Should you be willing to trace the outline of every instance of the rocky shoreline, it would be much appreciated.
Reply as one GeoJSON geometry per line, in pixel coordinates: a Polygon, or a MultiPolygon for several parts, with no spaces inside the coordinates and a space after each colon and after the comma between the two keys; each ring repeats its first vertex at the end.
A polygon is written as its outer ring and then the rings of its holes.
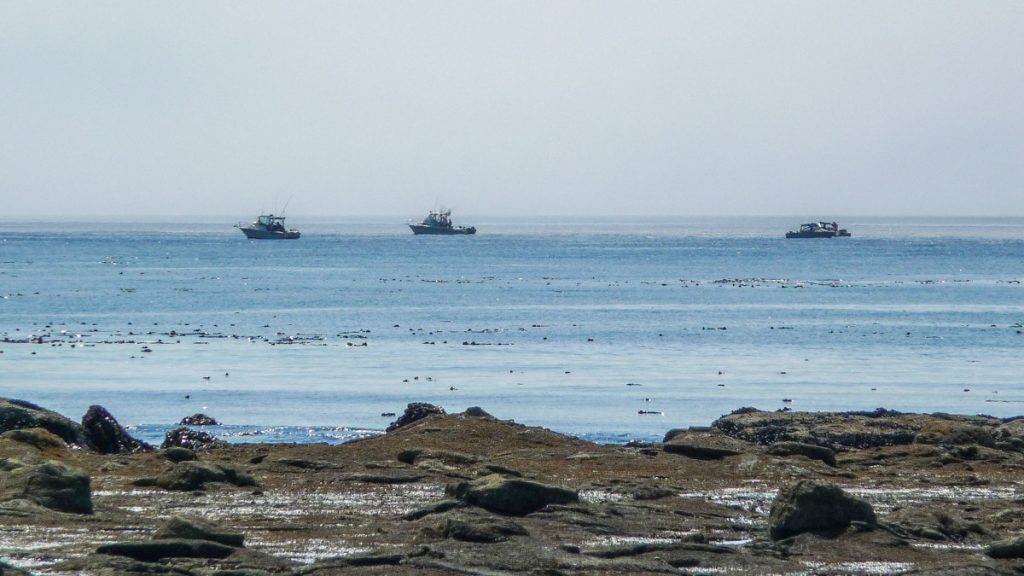
{"type": "MultiPolygon", "coordinates": [[[[435,406],[413,403],[383,435],[344,444],[226,444],[193,427],[174,430],[159,449],[134,439],[102,407],[92,407],[80,423],[27,402],[0,399],[0,574],[141,574],[246,576],[360,574],[1018,574],[1024,571],[1024,419],[892,412],[812,413],[739,409],[706,427],[669,430],[663,442],[610,447],[493,417],[479,408],[452,415],[435,406]]],[[[182,421],[199,427],[209,416],[197,415],[182,421]]]]}

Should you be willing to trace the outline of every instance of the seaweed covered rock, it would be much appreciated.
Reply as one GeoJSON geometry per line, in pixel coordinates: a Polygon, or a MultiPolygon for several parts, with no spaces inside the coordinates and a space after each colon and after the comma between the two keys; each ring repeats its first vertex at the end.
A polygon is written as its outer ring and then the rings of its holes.
{"type": "Polygon", "coordinates": [[[803,480],[780,490],[771,507],[769,521],[770,536],[774,539],[781,539],[807,532],[828,532],[845,529],[853,521],[875,524],[877,520],[871,505],[865,501],[847,494],[839,487],[803,480]]]}
{"type": "Polygon", "coordinates": [[[82,425],[87,441],[98,452],[102,454],[127,454],[153,450],[152,446],[131,436],[127,432],[107,410],[101,406],[91,405],[82,419],[82,425]]]}
{"type": "Polygon", "coordinates": [[[192,430],[184,427],[180,427],[168,432],[163,443],[161,445],[161,449],[167,449],[173,447],[177,447],[186,448],[192,450],[202,450],[226,446],[227,444],[208,433],[201,431],[192,430]]]}
{"type": "Polygon", "coordinates": [[[394,422],[387,427],[386,431],[390,432],[432,415],[444,415],[445,411],[442,407],[427,403],[419,402],[408,404],[403,414],[394,422]]]}
{"type": "Polygon", "coordinates": [[[834,451],[826,447],[797,442],[788,442],[784,441],[773,444],[767,448],[767,454],[778,456],[792,456],[796,455],[820,461],[834,468],[837,464],[834,451]]]}
{"type": "Polygon", "coordinates": [[[42,428],[29,428],[23,429],[11,430],[0,434],[0,439],[7,439],[34,447],[39,450],[55,450],[66,449],[67,446],[63,440],[51,432],[42,428]]]}
{"type": "Polygon", "coordinates": [[[104,544],[98,547],[96,552],[100,554],[119,556],[123,556],[143,562],[155,562],[167,558],[195,558],[218,559],[226,558],[236,551],[234,547],[207,540],[166,539],[147,541],[104,544]]]}
{"type": "Polygon", "coordinates": [[[0,501],[24,499],[53,510],[90,515],[93,511],[91,496],[91,479],[84,471],[55,462],[49,462],[37,465],[28,465],[15,460],[0,459],[0,501]]]}
{"type": "Polygon", "coordinates": [[[200,413],[199,413],[186,417],[181,420],[179,424],[183,426],[219,426],[220,424],[217,420],[207,415],[200,413]]]}
{"type": "Polygon", "coordinates": [[[10,399],[0,399],[0,433],[12,430],[35,428],[41,428],[46,430],[62,439],[65,443],[81,447],[88,447],[85,432],[81,425],[61,415],[26,401],[10,399]]]}
{"type": "Polygon", "coordinates": [[[461,482],[447,487],[446,492],[464,502],[501,514],[520,516],[529,514],[551,504],[565,504],[579,502],[579,497],[576,491],[565,488],[517,478],[506,478],[497,474],[492,474],[471,482],[461,482]]]}
{"type": "Polygon", "coordinates": [[[924,425],[915,437],[914,442],[919,444],[940,445],[966,445],[975,444],[986,447],[995,447],[995,438],[989,429],[980,426],[949,420],[935,420],[924,425]]]}

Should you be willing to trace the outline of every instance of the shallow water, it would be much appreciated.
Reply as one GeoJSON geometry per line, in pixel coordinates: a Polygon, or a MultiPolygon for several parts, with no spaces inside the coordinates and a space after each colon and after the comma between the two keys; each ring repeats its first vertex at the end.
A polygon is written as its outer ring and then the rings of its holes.
{"type": "Polygon", "coordinates": [[[0,232],[0,396],[27,399],[78,419],[91,404],[102,404],[140,436],[156,443],[183,416],[204,411],[227,425],[213,430],[231,441],[337,442],[382,430],[409,401],[428,401],[455,412],[477,404],[495,415],[607,442],[659,438],[668,428],[705,423],[740,406],[818,410],[889,409],[1013,415],[1024,413],[1024,359],[1024,219],[847,220],[853,239],[785,240],[781,235],[802,219],[781,220],[479,221],[477,237],[415,237],[391,221],[292,223],[305,233],[298,242],[249,241],[225,224],[5,223],[0,232]]]}

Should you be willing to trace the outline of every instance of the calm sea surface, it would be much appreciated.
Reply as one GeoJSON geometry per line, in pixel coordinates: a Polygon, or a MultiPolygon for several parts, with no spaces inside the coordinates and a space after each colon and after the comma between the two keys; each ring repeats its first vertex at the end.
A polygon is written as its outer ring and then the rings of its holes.
{"type": "Polygon", "coordinates": [[[731,219],[542,221],[467,219],[481,231],[474,237],[416,237],[396,221],[288,221],[304,233],[299,241],[248,241],[228,223],[2,223],[0,231],[0,396],[30,400],[78,420],[91,403],[103,405],[136,434],[155,443],[184,416],[203,411],[226,424],[212,431],[231,441],[335,442],[381,430],[411,401],[440,403],[449,413],[479,405],[496,416],[607,442],[660,438],[668,428],[704,424],[740,406],[805,410],[887,409],[1015,415],[1024,411],[1024,219],[854,219],[840,222],[854,237],[828,240],[784,240],[783,233],[804,219],[731,219]]]}

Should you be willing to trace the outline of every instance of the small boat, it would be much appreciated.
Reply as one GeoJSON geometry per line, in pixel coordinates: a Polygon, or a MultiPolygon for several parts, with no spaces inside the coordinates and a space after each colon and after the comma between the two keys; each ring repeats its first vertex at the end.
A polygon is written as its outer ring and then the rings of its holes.
{"type": "Polygon", "coordinates": [[[790,231],[786,233],[786,238],[823,238],[848,237],[852,235],[845,229],[839,228],[837,222],[814,222],[801,225],[799,231],[790,231]]]}
{"type": "Polygon", "coordinates": [[[235,227],[240,229],[248,239],[296,239],[300,238],[300,231],[293,229],[286,229],[284,225],[285,217],[270,214],[266,215],[260,215],[255,221],[248,225],[238,224],[235,227]]]}
{"type": "Polygon", "coordinates": [[[410,223],[408,224],[415,235],[471,235],[476,233],[476,227],[454,226],[450,218],[451,210],[445,210],[443,211],[431,211],[426,218],[419,223],[410,223]]]}

